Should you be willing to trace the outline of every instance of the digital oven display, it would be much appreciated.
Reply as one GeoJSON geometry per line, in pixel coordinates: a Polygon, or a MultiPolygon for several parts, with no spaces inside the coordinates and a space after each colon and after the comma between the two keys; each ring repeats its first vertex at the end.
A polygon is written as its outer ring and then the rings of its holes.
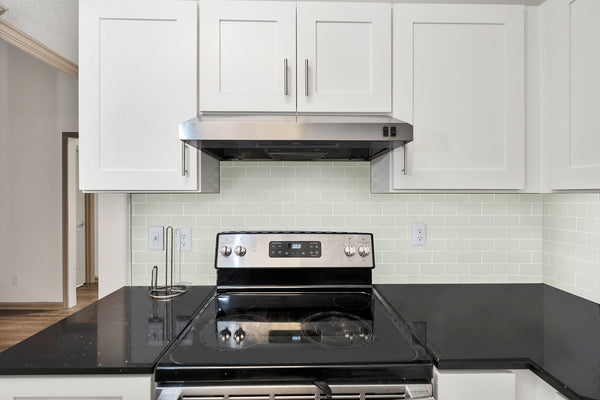
{"type": "Polygon", "coordinates": [[[287,344],[292,343],[300,343],[321,342],[321,333],[318,331],[292,331],[280,330],[271,330],[268,334],[268,339],[269,343],[283,343],[287,344]]]}
{"type": "Polygon", "coordinates": [[[269,244],[269,256],[272,258],[317,258],[321,257],[321,242],[317,241],[271,241],[269,244]]]}

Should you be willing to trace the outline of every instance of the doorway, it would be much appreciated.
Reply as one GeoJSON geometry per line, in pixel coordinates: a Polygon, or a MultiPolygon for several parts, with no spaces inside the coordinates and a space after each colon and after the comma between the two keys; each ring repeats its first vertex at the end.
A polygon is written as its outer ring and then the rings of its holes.
{"type": "Polygon", "coordinates": [[[63,308],[67,309],[77,305],[80,292],[97,292],[97,284],[98,276],[95,259],[95,195],[79,191],[79,174],[78,133],[63,133],[63,281],[63,308]]]}

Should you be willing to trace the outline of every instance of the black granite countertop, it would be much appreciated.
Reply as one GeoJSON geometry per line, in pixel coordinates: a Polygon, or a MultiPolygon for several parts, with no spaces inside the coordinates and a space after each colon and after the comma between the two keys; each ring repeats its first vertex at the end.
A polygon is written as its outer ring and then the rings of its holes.
{"type": "Polygon", "coordinates": [[[600,400],[600,305],[546,285],[538,284],[480,284],[476,285],[460,284],[421,284],[417,285],[377,285],[377,290],[391,305],[432,357],[437,367],[441,369],[483,369],[528,368],[570,399],[589,399],[600,400]]]}
{"type": "Polygon", "coordinates": [[[109,374],[116,373],[151,374],[160,357],[186,326],[214,290],[212,286],[197,286],[189,288],[188,292],[167,302],[153,300],[148,295],[146,287],[123,287],[98,301],[10,348],[0,354],[0,375],[31,374],[109,374]]]}
{"type": "MultiPolygon", "coordinates": [[[[600,400],[600,305],[543,284],[421,284],[417,285],[376,285],[377,290],[391,305],[430,355],[438,369],[510,369],[528,368],[570,399],[587,400],[600,400]]],[[[212,286],[194,286],[184,295],[167,302],[158,302],[149,298],[145,287],[124,287],[104,298],[5,351],[0,354],[0,375],[43,374],[152,373],[158,361],[214,291],[212,286]]]]}

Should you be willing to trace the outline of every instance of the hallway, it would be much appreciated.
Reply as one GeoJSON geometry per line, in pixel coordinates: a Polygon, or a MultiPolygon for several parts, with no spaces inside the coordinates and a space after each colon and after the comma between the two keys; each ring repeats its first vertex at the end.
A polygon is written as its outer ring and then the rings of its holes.
{"type": "Polygon", "coordinates": [[[18,343],[66,317],[84,308],[98,299],[98,282],[86,284],[77,288],[77,306],[64,310],[34,311],[18,311],[0,310],[0,352],[18,343]]]}

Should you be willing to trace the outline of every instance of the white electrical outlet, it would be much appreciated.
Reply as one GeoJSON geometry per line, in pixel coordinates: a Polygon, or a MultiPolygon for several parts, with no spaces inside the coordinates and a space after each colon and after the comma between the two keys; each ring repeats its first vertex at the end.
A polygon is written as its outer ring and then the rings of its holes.
{"type": "Polygon", "coordinates": [[[164,228],[165,227],[161,226],[148,227],[148,251],[164,251],[164,228]]]}
{"type": "Polygon", "coordinates": [[[424,223],[413,223],[412,228],[412,242],[413,246],[425,246],[427,242],[427,225],[424,223]]]}
{"type": "Polygon", "coordinates": [[[179,229],[180,233],[179,238],[180,238],[180,242],[178,246],[177,247],[179,250],[180,248],[182,252],[191,252],[192,250],[192,229],[190,228],[181,228],[179,229]]]}

